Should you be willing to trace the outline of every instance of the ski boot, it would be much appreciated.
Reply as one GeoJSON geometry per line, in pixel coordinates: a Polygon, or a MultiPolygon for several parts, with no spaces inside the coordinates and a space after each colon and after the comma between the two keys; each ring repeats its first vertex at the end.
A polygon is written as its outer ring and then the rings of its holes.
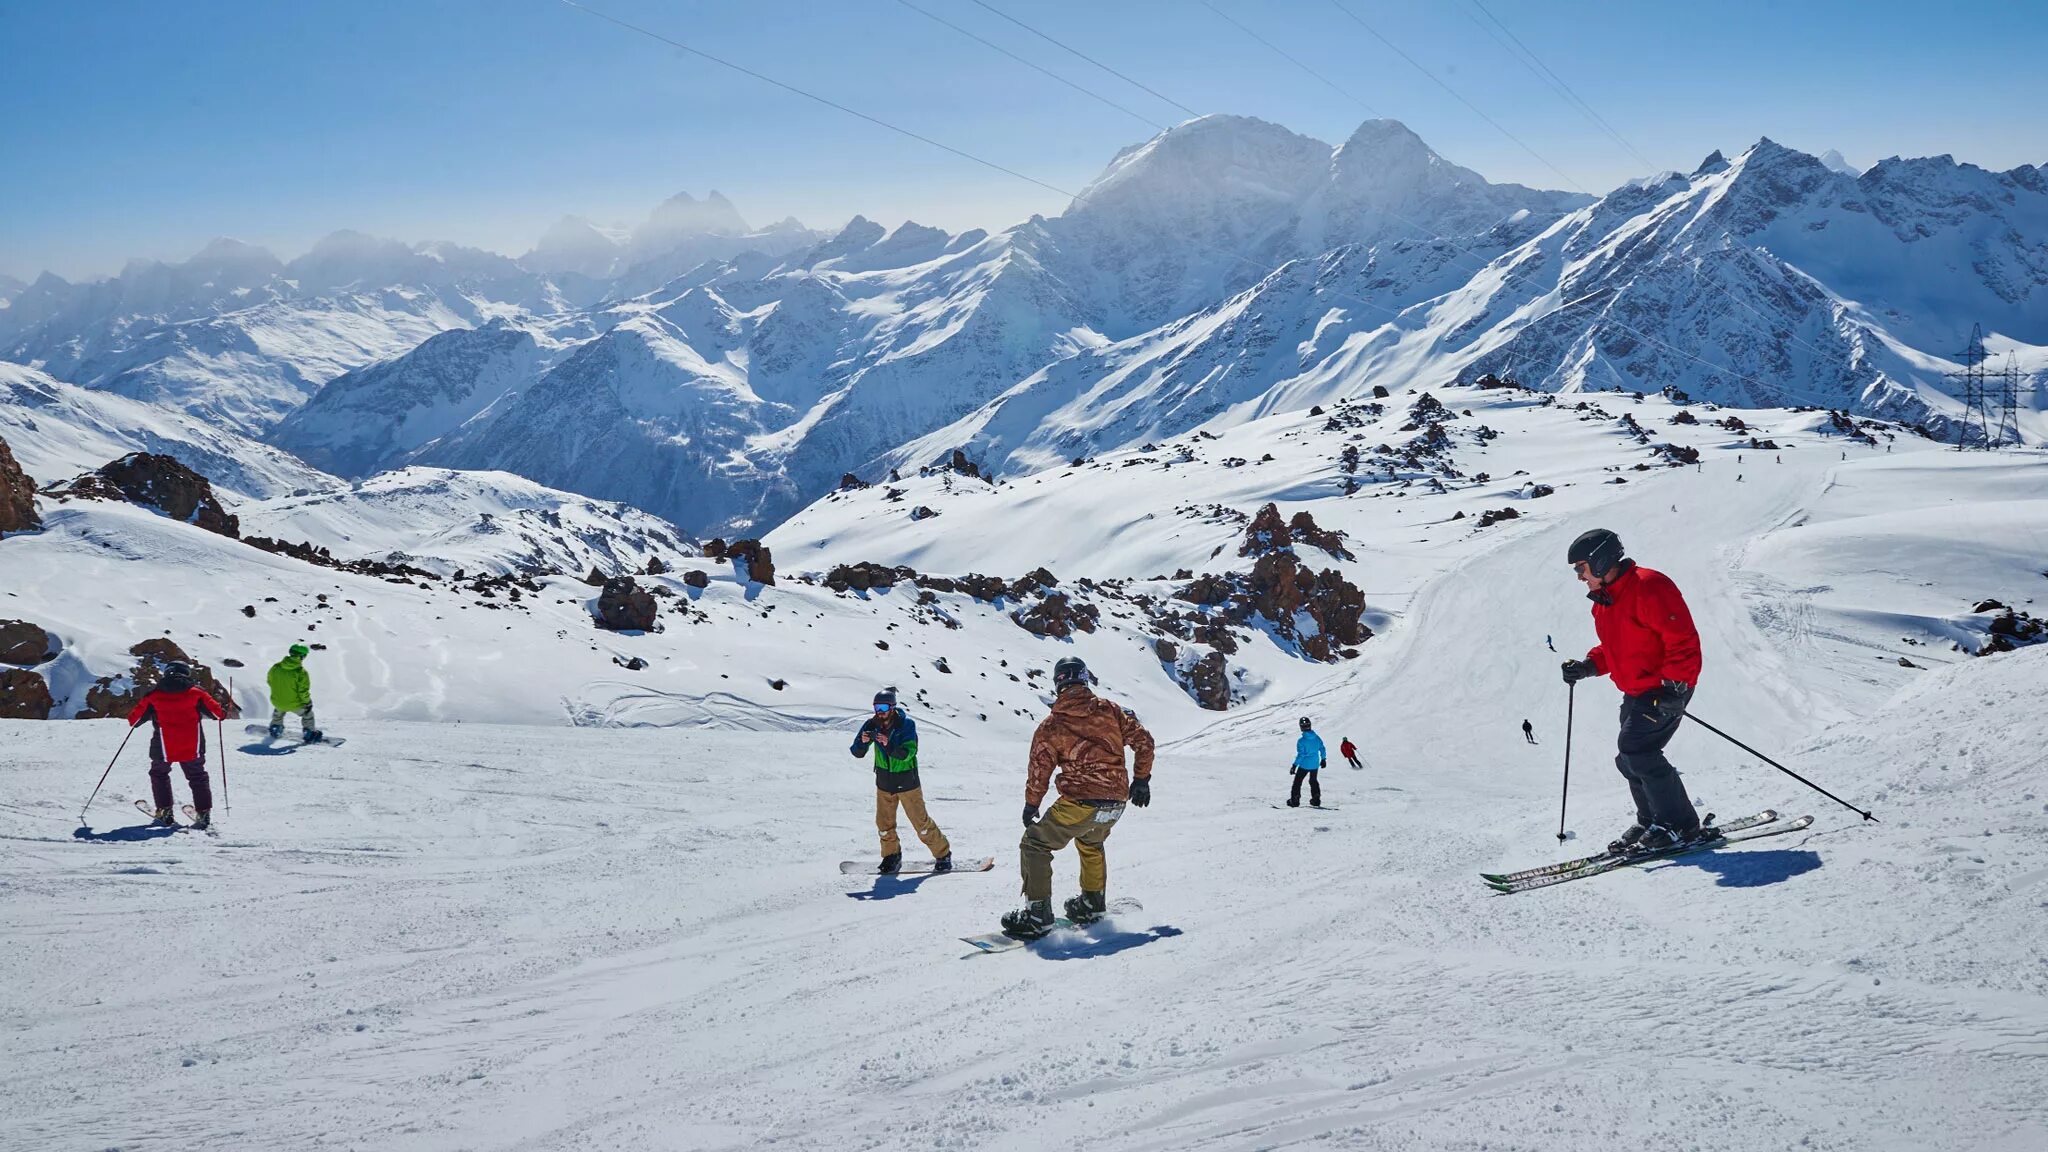
{"type": "Polygon", "coordinates": [[[307,744],[319,742],[324,738],[324,733],[320,730],[305,730],[302,734],[302,742],[307,744]]]}
{"type": "Polygon", "coordinates": [[[1028,941],[1038,939],[1048,934],[1056,926],[1049,900],[1029,902],[1022,908],[1001,916],[1001,929],[1004,934],[1016,939],[1028,941]]]}
{"type": "Polygon", "coordinates": [[[1607,845],[1609,855],[1620,856],[1628,854],[1642,839],[1647,831],[1647,826],[1641,823],[1635,823],[1607,845]]]}
{"type": "Polygon", "coordinates": [[[1687,834],[1659,824],[1653,824],[1646,829],[1630,851],[1634,853],[1648,853],[1664,851],[1681,846],[1687,842],[1687,834]]]}
{"type": "Polygon", "coordinates": [[[152,816],[152,824],[161,827],[178,827],[174,816],[172,807],[160,807],[155,810],[152,816]]]}
{"type": "Polygon", "coordinates": [[[879,873],[883,875],[893,875],[899,872],[901,864],[901,852],[885,854],[878,867],[879,873]]]}
{"type": "Polygon", "coordinates": [[[210,829],[210,811],[197,811],[189,827],[195,830],[204,831],[210,829]]]}
{"type": "Polygon", "coordinates": [[[932,870],[934,874],[949,873],[953,868],[952,854],[949,852],[936,858],[932,870]]]}
{"type": "Polygon", "coordinates": [[[1083,890],[1080,894],[1070,898],[1064,903],[1064,909],[1067,919],[1078,925],[1090,924],[1100,919],[1106,912],[1106,895],[1102,892],[1092,892],[1083,890]]]}
{"type": "Polygon", "coordinates": [[[1286,806],[1291,808],[1300,807],[1300,801],[1298,797],[1291,797],[1286,802],[1286,806]]]}
{"type": "Polygon", "coordinates": [[[284,726],[280,723],[269,725],[267,730],[268,738],[273,740],[280,739],[284,734],[284,726]]]}

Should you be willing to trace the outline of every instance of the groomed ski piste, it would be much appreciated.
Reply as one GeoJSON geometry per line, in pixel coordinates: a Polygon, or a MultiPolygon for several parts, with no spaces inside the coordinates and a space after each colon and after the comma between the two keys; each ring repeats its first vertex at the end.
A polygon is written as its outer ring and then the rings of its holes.
{"type": "MultiPolygon", "coordinates": [[[[1248,512],[1267,499],[1348,532],[1377,633],[1355,660],[1326,666],[1247,648],[1244,703],[1223,714],[1198,710],[1127,627],[1052,642],[947,598],[960,629],[913,625],[914,587],[843,597],[797,582],[747,586],[722,568],[694,604],[709,620],[638,638],[591,631],[582,586],[558,577],[514,619],[431,591],[303,567],[122,506],[45,504],[47,531],[0,546],[0,614],[49,620],[84,658],[168,629],[205,661],[238,655],[237,699],[261,709],[260,669],[303,631],[312,591],[377,608],[322,614],[311,668],[323,726],[349,744],[254,751],[232,723],[217,837],[142,828],[143,760],[131,746],[80,828],[78,807],[123,733],[119,722],[0,722],[0,1016],[7,1036],[0,1148],[1041,1149],[2041,1149],[2048,1135],[2048,647],[1976,659],[1954,649],[1980,597],[2028,607],[2048,589],[2048,459],[2038,452],[1957,453],[1902,434],[1890,451],[1823,435],[1821,413],[1741,413],[1784,449],[1759,453],[1711,426],[1669,429],[1704,451],[1703,467],[1614,472],[1643,454],[1611,429],[1516,394],[1440,391],[1504,435],[1459,449],[1459,467],[1498,478],[1433,496],[1377,482],[1346,498],[1314,416],[1286,413],[1233,429],[1198,452],[1269,464],[1120,465],[1136,452],[991,486],[932,476],[821,501],[770,538],[785,574],[863,559],[940,571],[1139,577],[1249,563],[1209,553],[1242,532],[1166,511],[1216,501],[1248,512]],[[1625,785],[1611,766],[1617,695],[1605,679],[1578,686],[1567,844],[1555,840],[1566,694],[1556,666],[1592,642],[1587,606],[1563,559],[1572,536],[1600,524],[1681,585],[1703,634],[1706,666],[1691,710],[1877,814],[1868,824],[1693,725],[1669,749],[1703,812],[1814,814],[1812,830],[1506,897],[1477,876],[1585,853],[1628,822],[1625,785]],[[1144,910],[998,956],[962,944],[1013,905],[1025,745],[1044,698],[1003,673],[1077,653],[1161,736],[1152,807],[1129,812],[1109,841],[1110,891],[1144,910]],[[877,686],[898,682],[919,725],[929,808],[962,856],[996,856],[994,873],[935,877],[841,877],[834,863],[874,852],[871,773],[845,747],[877,686]],[[1282,810],[1296,716],[1307,714],[1329,742],[1356,739],[1373,769],[1324,773],[1326,811],[1282,810]],[[1522,518],[1474,530],[1478,510],[1514,503],[1522,518]],[[1531,478],[1558,486],[1537,501],[1508,495],[1531,478]]],[[[1583,398],[1661,429],[1672,406],[1603,394],[1583,398]]],[[[1060,854],[1055,898],[1073,894],[1075,860],[1060,854]]]]}

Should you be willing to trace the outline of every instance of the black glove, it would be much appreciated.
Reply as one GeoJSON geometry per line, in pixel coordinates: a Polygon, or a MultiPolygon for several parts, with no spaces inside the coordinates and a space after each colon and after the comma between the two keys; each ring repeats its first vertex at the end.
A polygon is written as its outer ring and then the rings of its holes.
{"type": "Polygon", "coordinates": [[[1022,810],[1022,823],[1028,828],[1034,825],[1040,819],[1039,806],[1035,804],[1026,804],[1022,810]]]}
{"type": "Polygon", "coordinates": [[[1600,670],[1589,660],[1565,660],[1561,666],[1563,681],[1568,685],[1574,684],[1580,680],[1597,676],[1600,670]]]}
{"type": "Polygon", "coordinates": [[[1684,713],[1692,692],[1692,687],[1679,681],[1666,679],[1655,693],[1652,703],[1652,713],[1659,723],[1668,723],[1679,719],[1684,713]]]}
{"type": "Polygon", "coordinates": [[[1131,783],[1129,789],[1129,802],[1141,808],[1148,807],[1151,799],[1150,783],[1148,779],[1134,779],[1131,783]]]}

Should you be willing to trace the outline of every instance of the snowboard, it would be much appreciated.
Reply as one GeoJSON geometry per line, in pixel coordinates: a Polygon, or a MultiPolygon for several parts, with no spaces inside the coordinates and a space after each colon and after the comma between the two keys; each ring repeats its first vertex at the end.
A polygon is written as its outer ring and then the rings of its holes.
{"type": "MultiPolygon", "coordinates": [[[[1012,937],[1000,931],[961,937],[962,941],[973,946],[977,954],[993,954],[1021,949],[1034,942],[1012,937]]],[[[1141,903],[1133,898],[1119,898],[1110,901],[1103,917],[1091,923],[1099,923],[1103,920],[1121,914],[1126,914],[1143,910],[1141,903]]],[[[1053,933],[1066,929],[1083,928],[1089,925],[1078,925],[1069,918],[1063,916],[1055,919],[1053,933]]]]}
{"type": "MultiPolygon", "coordinates": [[[[995,861],[992,857],[955,860],[951,872],[985,872],[994,869],[995,861]]],[[[845,875],[881,875],[878,862],[866,861],[842,861],[839,865],[840,872],[845,875]]],[[[933,874],[934,860],[905,862],[893,875],[920,875],[933,874]]]]}
{"type": "MultiPolygon", "coordinates": [[[[1334,811],[1339,810],[1339,806],[1327,804],[1323,805],[1304,804],[1297,807],[1315,811],[1334,811]]],[[[1271,806],[1276,809],[1285,810],[1291,806],[1281,803],[1276,803],[1271,806]]]]}
{"type": "Polygon", "coordinates": [[[322,739],[315,741],[306,741],[302,739],[295,739],[290,736],[270,737],[268,726],[263,724],[250,724],[245,726],[245,733],[263,737],[267,743],[287,746],[309,744],[317,744],[335,747],[345,744],[346,738],[323,735],[322,739]]]}

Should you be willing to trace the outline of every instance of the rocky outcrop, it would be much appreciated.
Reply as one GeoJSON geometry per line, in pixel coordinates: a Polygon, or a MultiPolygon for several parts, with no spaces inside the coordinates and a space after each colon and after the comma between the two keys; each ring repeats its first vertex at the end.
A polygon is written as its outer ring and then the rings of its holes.
{"type": "Polygon", "coordinates": [[[35,507],[35,486],[16,461],[4,439],[0,439],[0,534],[41,529],[41,521],[35,507]]]}
{"type": "Polygon", "coordinates": [[[685,585],[692,588],[701,589],[707,588],[709,583],[708,574],[698,569],[691,569],[683,574],[682,580],[685,585]]]}
{"type": "Polygon", "coordinates": [[[775,584],[775,570],[771,549],[756,539],[744,539],[735,541],[725,549],[725,556],[734,563],[736,572],[744,579],[750,582],[771,586],[775,584]]]}
{"type": "Polygon", "coordinates": [[[215,494],[209,481],[171,456],[137,451],[122,457],[96,470],[50,487],[45,494],[61,499],[80,498],[127,502],[149,508],[169,517],[233,539],[239,539],[239,519],[228,513],[215,494]]]}
{"type": "Polygon", "coordinates": [[[615,631],[655,631],[658,612],[657,602],[649,592],[640,588],[632,577],[622,575],[607,580],[599,597],[595,619],[600,627],[615,631]]]}
{"type": "Polygon", "coordinates": [[[1254,616],[1263,617],[1274,635],[1294,643],[1306,659],[1331,661],[1356,655],[1354,646],[1372,637],[1371,629],[1363,622],[1364,593],[1333,568],[1317,573],[1303,564],[1290,550],[1260,556],[1250,574],[1205,575],[1175,593],[1176,599],[1218,610],[1223,618],[1239,624],[1249,623],[1254,616]]]}
{"type": "Polygon", "coordinates": [[[1226,711],[1230,703],[1227,660],[1222,653],[1212,651],[1195,663],[1187,674],[1186,687],[1191,697],[1205,710],[1226,711]]]}
{"type": "Polygon", "coordinates": [[[826,574],[822,583],[830,590],[841,593],[891,587],[898,582],[915,579],[918,573],[906,566],[890,567],[864,561],[851,564],[837,565],[826,574]]]}
{"type": "Polygon", "coordinates": [[[55,703],[45,680],[37,671],[21,668],[0,668],[0,719],[48,720],[55,703]]]}
{"type": "Polygon", "coordinates": [[[206,664],[195,661],[175,642],[167,638],[156,637],[138,642],[128,650],[136,660],[130,669],[117,675],[100,677],[87,691],[84,708],[75,715],[77,719],[125,718],[130,710],[161,681],[165,665],[172,661],[183,661],[192,668],[194,682],[222,705],[229,718],[237,718],[242,714],[225,687],[206,664]]]}
{"type": "Polygon", "coordinates": [[[0,664],[31,666],[43,663],[56,656],[59,647],[56,641],[46,630],[31,622],[16,620],[0,620],[0,664]]]}
{"type": "Polygon", "coordinates": [[[1048,593],[1033,606],[1011,613],[1014,622],[1035,635],[1062,639],[1070,637],[1075,631],[1093,633],[1099,624],[1100,612],[1095,605],[1073,600],[1067,593],[1055,591],[1048,593]]]}

